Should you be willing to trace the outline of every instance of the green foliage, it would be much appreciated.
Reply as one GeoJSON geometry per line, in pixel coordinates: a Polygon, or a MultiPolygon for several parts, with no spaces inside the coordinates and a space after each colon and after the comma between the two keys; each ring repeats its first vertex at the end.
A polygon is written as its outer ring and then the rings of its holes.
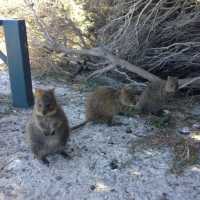
{"type": "Polygon", "coordinates": [[[191,143],[190,145],[186,139],[182,139],[178,142],[177,142],[173,149],[174,157],[173,159],[171,171],[174,173],[179,174],[181,174],[184,170],[186,168],[189,166],[193,165],[198,164],[200,160],[199,159],[199,153],[198,149],[191,145],[191,143]]]}
{"type": "Polygon", "coordinates": [[[152,116],[150,120],[151,125],[153,125],[155,127],[160,129],[165,128],[168,126],[169,126],[171,118],[172,117],[168,114],[163,114],[158,117],[159,116],[152,116]]]}

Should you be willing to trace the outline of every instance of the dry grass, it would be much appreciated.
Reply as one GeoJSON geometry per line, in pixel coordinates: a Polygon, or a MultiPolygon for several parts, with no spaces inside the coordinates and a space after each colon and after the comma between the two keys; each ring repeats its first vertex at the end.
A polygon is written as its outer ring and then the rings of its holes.
{"type": "Polygon", "coordinates": [[[109,50],[123,58],[150,71],[163,77],[170,74],[173,75],[177,75],[180,77],[185,77],[199,75],[198,67],[200,62],[200,37],[198,33],[199,27],[200,3],[195,0],[158,0],[154,1],[150,0],[146,0],[130,1],[124,0],[122,1],[116,1],[116,3],[113,7],[112,16],[110,16],[110,20],[101,30],[102,39],[109,50]]]}
{"type": "MultiPolygon", "coordinates": [[[[79,59],[74,56],[69,58],[69,56],[57,52],[53,50],[54,48],[55,42],[63,44],[67,48],[77,48],[90,47],[91,41],[90,35],[87,34],[87,30],[90,25],[86,19],[86,15],[81,3],[77,3],[76,1],[72,0],[61,0],[57,1],[47,0],[36,1],[28,0],[21,0],[17,1],[9,0],[7,1],[1,1],[0,4],[1,9],[0,14],[3,18],[18,18],[25,19],[26,21],[28,36],[29,47],[31,66],[35,69],[39,69],[39,74],[42,75],[50,72],[53,73],[65,73],[68,77],[70,74],[70,64],[75,62],[79,59]]],[[[0,40],[2,40],[2,34],[0,34],[0,40]]]]}
{"type": "MultiPolygon", "coordinates": [[[[192,77],[200,75],[199,69],[200,59],[200,44],[199,27],[200,5],[199,1],[195,0],[139,0],[135,1],[121,0],[110,1],[88,0],[60,0],[56,1],[48,0],[37,1],[27,0],[23,0],[17,1],[10,0],[6,1],[1,1],[1,9],[0,14],[5,17],[16,17],[25,18],[27,22],[31,62],[33,66],[40,69],[40,75],[47,72],[60,73],[67,72],[66,75],[71,76],[70,69],[78,67],[79,61],[91,59],[87,66],[92,66],[91,69],[97,70],[108,65],[98,65],[97,63],[105,63],[101,60],[92,55],[82,56],[65,52],[61,53],[56,51],[58,44],[67,49],[73,48],[78,49],[100,46],[117,56],[133,64],[141,67],[163,78],[169,75],[178,76],[179,78],[192,77]],[[70,67],[73,62],[74,66],[70,67]]],[[[114,73],[124,73],[126,70],[119,71],[116,67],[110,70],[114,73]]]]}

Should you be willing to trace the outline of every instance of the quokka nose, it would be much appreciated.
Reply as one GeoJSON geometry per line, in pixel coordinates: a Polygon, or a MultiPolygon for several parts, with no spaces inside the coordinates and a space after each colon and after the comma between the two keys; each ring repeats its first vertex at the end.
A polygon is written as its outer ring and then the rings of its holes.
{"type": "Polygon", "coordinates": [[[50,103],[48,103],[45,105],[48,109],[50,107],[50,103]]]}
{"type": "Polygon", "coordinates": [[[46,115],[47,111],[46,113],[46,110],[44,110],[42,111],[43,115],[46,115]]]}

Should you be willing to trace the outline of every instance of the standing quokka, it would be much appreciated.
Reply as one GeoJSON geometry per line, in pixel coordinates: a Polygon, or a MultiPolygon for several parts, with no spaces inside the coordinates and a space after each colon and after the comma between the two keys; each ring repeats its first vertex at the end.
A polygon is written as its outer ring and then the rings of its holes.
{"type": "Polygon", "coordinates": [[[35,103],[31,118],[27,125],[26,129],[27,139],[32,151],[36,158],[44,162],[47,166],[50,162],[46,159],[47,155],[54,153],[59,153],[65,157],[68,157],[67,153],[65,153],[64,148],[67,140],[69,136],[70,128],[69,130],[68,120],[64,112],[57,102],[54,93],[54,89],[35,89],[35,103]]]}
{"type": "Polygon", "coordinates": [[[135,93],[134,89],[130,88],[127,86],[123,86],[122,88],[116,89],[112,87],[105,86],[101,86],[97,88],[96,88],[94,92],[93,92],[87,97],[86,102],[86,120],[82,123],[76,126],[72,127],[72,130],[76,129],[82,126],[91,121],[98,122],[104,122],[110,124],[114,123],[113,122],[113,117],[117,114],[122,113],[127,110],[125,109],[131,107],[136,103],[135,93]]]}
{"type": "Polygon", "coordinates": [[[167,80],[165,81],[163,80],[157,81],[150,83],[140,96],[138,101],[135,107],[136,109],[137,110],[143,113],[148,113],[157,114],[162,110],[163,106],[167,101],[167,100],[175,94],[178,88],[178,79],[174,77],[168,76],[167,80]]]}

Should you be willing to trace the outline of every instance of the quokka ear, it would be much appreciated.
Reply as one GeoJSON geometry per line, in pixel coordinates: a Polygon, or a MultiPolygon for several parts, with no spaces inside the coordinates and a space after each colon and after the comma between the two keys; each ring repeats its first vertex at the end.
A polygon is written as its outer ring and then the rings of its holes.
{"type": "Polygon", "coordinates": [[[35,96],[40,96],[44,95],[44,90],[40,88],[35,88],[35,96]]]}
{"type": "Polygon", "coordinates": [[[167,79],[167,81],[170,81],[174,79],[174,77],[170,76],[168,76],[167,79]]]}
{"type": "Polygon", "coordinates": [[[179,79],[178,78],[173,76],[168,76],[167,79],[169,81],[173,81],[171,80],[175,81],[179,79]]]}
{"type": "Polygon", "coordinates": [[[50,92],[53,93],[55,92],[55,88],[53,88],[49,89],[50,92]]]}

